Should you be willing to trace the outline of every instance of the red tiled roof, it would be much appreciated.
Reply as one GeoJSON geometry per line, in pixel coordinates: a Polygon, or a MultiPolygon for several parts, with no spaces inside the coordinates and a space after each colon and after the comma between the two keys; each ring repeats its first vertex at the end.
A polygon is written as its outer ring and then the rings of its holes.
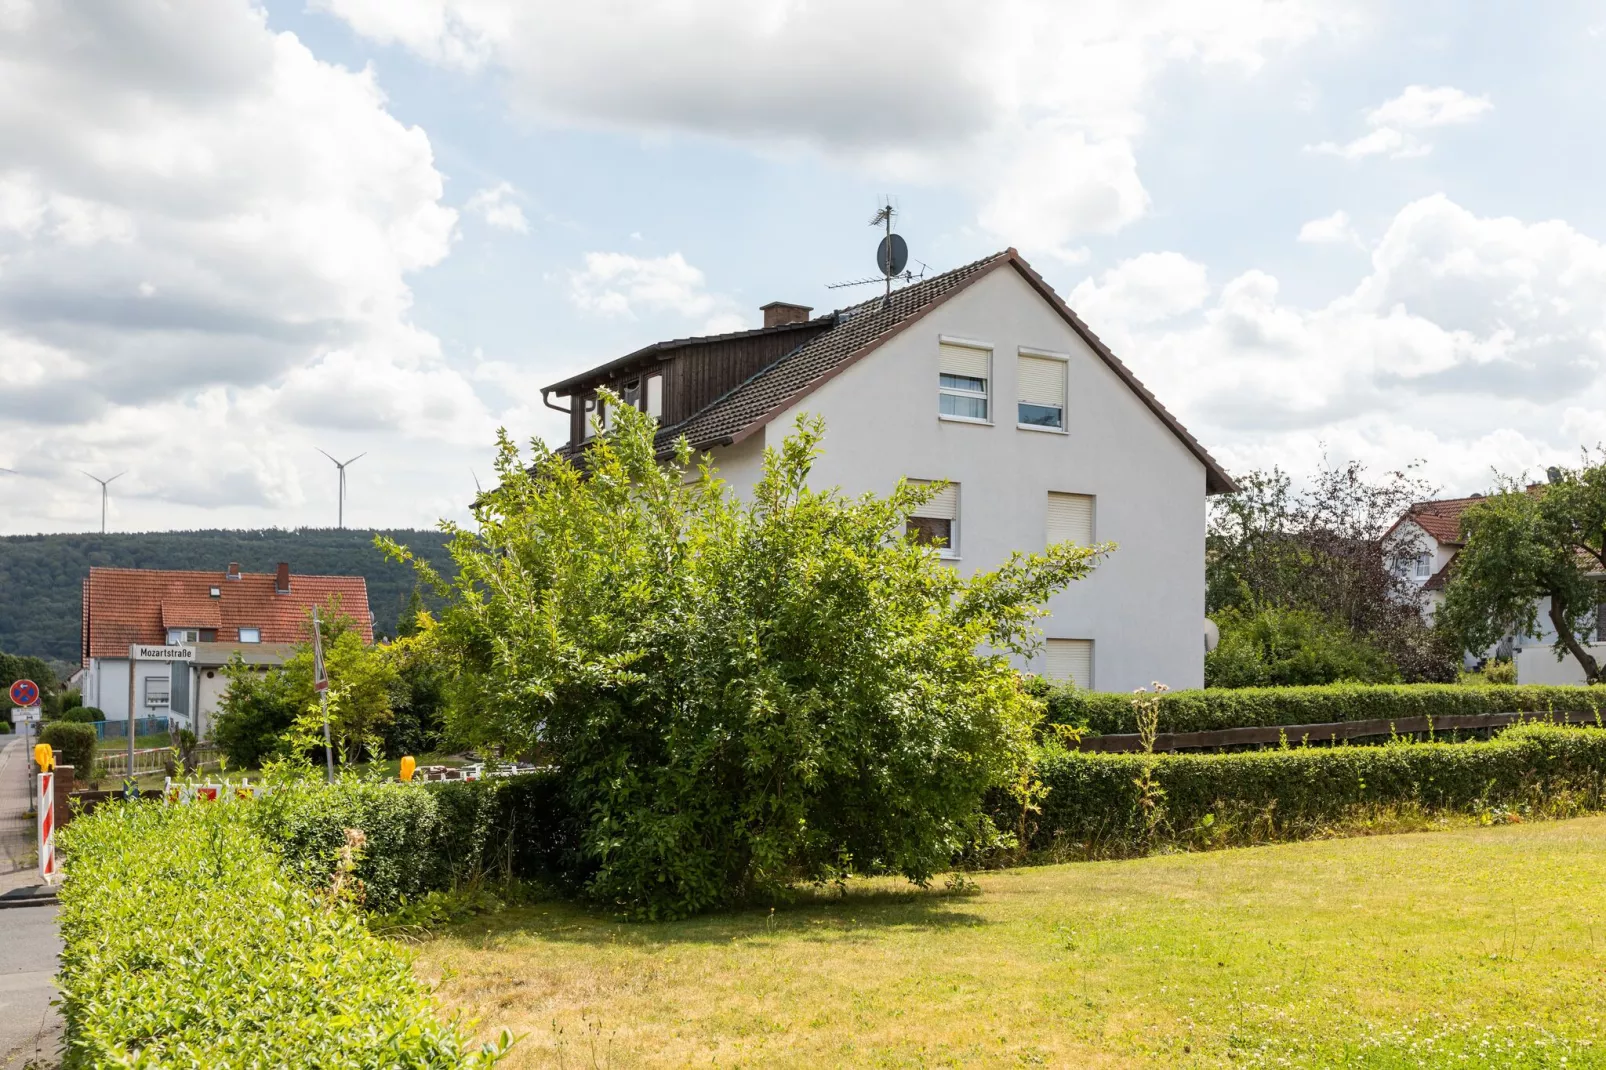
{"type": "Polygon", "coordinates": [[[1407,512],[1395,526],[1407,520],[1412,521],[1442,545],[1461,546],[1460,518],[1468,507],[1485,499],[1483,495],[1478,496],[1414,503],[1407,512]]]}
{"type": "Polygon", "coordinates": [[[288,595],[275,593],[276,575],[244,573],[236,580],[227,579],[222,571],[181,571],[92,568],[83,588],[83,636],[85,657],[126,657],[131,643],[159,644],[165,641],[167,627],[217,628],[217,642],[236,643],[240,627],[259,627],[262,643],[295,643],[305,640],[307,611],[338,597],[343,612],[352,618],[365,642],[373,642],[372,620],[364,577],[292,575],[288,595]],[[219,589],[219,597],[211,598],[210,588],[219,589]]]}

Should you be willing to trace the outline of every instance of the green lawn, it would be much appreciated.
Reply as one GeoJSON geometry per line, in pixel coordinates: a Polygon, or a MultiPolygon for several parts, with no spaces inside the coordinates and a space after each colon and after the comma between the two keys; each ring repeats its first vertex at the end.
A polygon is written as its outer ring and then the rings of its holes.
{"type": "Polygon", "coordinates": [[[1027,868],[980,875],[976,892],[917,891],[891,882],[855,882],[845,897],[811,896],[789,907],[652,925],[623,923],[554,902],[473,920],[422,944],[418,966],[448,1008],[465,1012],[488,1037],[505,1025],[524,1035],[508,1067],[752,1066],[1393,1067],[1606,1067],[1606,817],[1568,821],[1326,841],[1119,862],[1027,868]]]}

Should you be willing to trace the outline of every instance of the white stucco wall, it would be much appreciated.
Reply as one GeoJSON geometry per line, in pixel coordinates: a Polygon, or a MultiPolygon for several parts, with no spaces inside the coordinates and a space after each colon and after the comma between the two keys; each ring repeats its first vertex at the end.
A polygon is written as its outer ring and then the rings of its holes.
{"type": "Polygon", "coordinates": [[[758,473],[756,439],[779,445],[800,412],[819,413],[827,422],[824,450],[810,483],[848,491],[888,493],[899,477],[952,480],[960,485],[958,567],[966,574],[997,567],[1015,550],[1040,551],[1045,542],[1048,492],[1095,495],[1095,539],[1120,544],[1095,574],[1054,598],[1042,626],[1046,637],[1093,640],[1093,688],[1103,691],[1126,691],[1158,680],[1176,689],[1203,685],[1205,467],[1015,271],[1002,268],[976,282],[770,422],[763,433],[715,456],[724,477],[741,492],[749,491],[758,473]],[[943,334],[992,344],[991,425],[950,422],[938,418],[938,341],[943,334]],[[1067,434],[1017,429],[1015,420],[1017,347],[1070,352],[1067,434]]]}

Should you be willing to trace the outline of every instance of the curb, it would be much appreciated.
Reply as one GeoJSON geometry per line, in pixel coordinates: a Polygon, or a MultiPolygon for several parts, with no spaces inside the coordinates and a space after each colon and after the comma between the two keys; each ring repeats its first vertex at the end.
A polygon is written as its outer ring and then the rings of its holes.
{"type": "Polygon", "coordinates": [[[0,895],[0,909],[21,907],[49,905],[57,902],[57,895],[54,889],[31,887],[23,889],[17,889],[0,895]]]}

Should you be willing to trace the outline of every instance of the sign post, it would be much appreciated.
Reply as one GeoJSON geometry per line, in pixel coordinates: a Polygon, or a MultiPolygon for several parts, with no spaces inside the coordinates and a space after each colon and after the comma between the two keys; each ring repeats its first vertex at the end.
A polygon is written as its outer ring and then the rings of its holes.
{"type": "Polygon", "coordinates": [[[197,654],[193,646],[131,644],[129,651],[128,719],[127,724],[127,761],[125,785],[125,795],[130,798],[138,798],[137,782],[135,776],[136,692],[135,681],[138,661],[168,662],[193,662],[197,654]]]}
{"type": "Polygon", "coordinates": [[[319,612],[315,605],[312,610],[312,621],[314,656],[314,686],[319,695],[322,709],[326,756],[326,770],[328,783],[334,783],[334,767],[332,755],[332,744],[328,705],[328,694],[329,684],[324,659],[319,612]]]}

